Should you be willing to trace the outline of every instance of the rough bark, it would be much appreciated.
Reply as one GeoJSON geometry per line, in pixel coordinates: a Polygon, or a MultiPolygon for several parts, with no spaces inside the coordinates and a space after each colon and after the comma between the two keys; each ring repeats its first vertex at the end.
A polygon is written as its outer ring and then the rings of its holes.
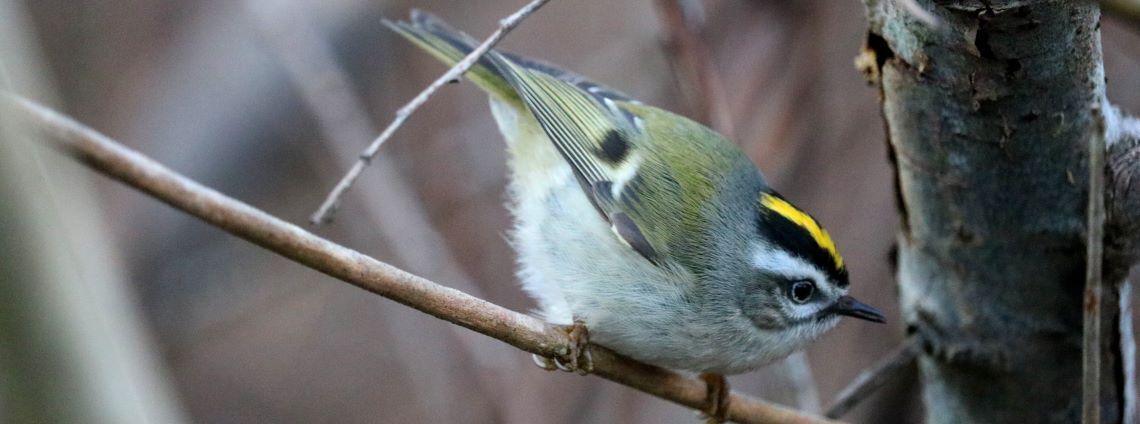
{"type": "Polygon", "coordinates": [[[1127,264],[1136,262],[1140,237],[1140,120],[1133,117],[1123,116],[1117,108],[1109,106],[1105,108],[1107,154],[1106,197],[1107,224],[1106,231],[1106,254],[1109,261],[1127,264]]]}
{"type": "MultiPolygon", "coordinates": [[[[880,85],[891,158],[895,162],[903,231],[898,240],[900,301],[908,328],[925,342],[920,360],[928,422],[1077,422],[1081,411],[1082,292],[1085,268],[1085,229],[1088,192],[1087,140],[1096,126],[1097,112],[1105,107],[1098,10],[1096,2],[1028,1],[932,1],[906,2],[866,0],[870,29],[860,65],[880,85]],[[917,6],[936,19],[922,19],[912,9],[917,6]]],[[[1112,354],[1103,358],[1103,370],[1111,377],[1102,392],[1102,422],[1120,422],[1124,406],[1119,337],[1114,337],[1112,354]]],[[[1129,261],[1107,260],[1103,277],[1114,283],[1122,282],[1129,261]]],[[[1113,284],[1107,299],[1118,299],[1120,285],[1113,284]]],[[[1108,311],[1110,324],[1119,325],[1119,314],[1108,311]]]]}
{"type": "MultiPolygon", "coordinates": [[[[1123,116],[1116,107],[1105,106],[1106,145],[1106,200],[1105,259],[1107,268],[1122,273],[1137,262],[1140,236],[1140,184],[1132,183],[1140,174],[1140,121],[1134,117],[1123,116]]],[[[1124,380],[1123,386],[1118,388],[1122,391],[1124,422],[1134,423],[1140,420],[1136,405],[1140,398],[1137,393],[1136,344],[1132,320],[1135,315],[1131,308],[1131,282],[1124,280],[1109,294],[1117,297],[1120,307],[1109,313],[1116,313],[1114,325],[1119,329],[1115,344],[1109,347],[1121,358],[1113,364],[1118,367],[1114,372],[1121,375],[1124,380]]]]}

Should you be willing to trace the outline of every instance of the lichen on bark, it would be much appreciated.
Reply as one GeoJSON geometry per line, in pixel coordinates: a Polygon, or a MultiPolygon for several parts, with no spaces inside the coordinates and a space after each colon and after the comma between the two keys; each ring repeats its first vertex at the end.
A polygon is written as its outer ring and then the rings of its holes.
{"type": "MultiPolygon", "coordinates": [[[[1081,411],[1082,290],[1084,286],[1086,209],[1088,196],[1087,140],[1094,128],[1094,111],[1106,105],[1099,33],[1100,12],[1095,2],[1027,1],[915,1],[938,21],[926,23],[899,1],[867,0],[869,35],[863,59],[858,61],[879,85],[904,222],[898,252],[900,299],[907,328],[923,340],[924,354],[919,357],[928,422],[1077,422],[1081,411]]],[[[1104,422],[1119,422],[1122,408],[1121,391],[1113,389],[1102,406],[1104,422]]],[[[1128,263],[1105,264],[1106,277],[1120,282],[1128,263]]]]}

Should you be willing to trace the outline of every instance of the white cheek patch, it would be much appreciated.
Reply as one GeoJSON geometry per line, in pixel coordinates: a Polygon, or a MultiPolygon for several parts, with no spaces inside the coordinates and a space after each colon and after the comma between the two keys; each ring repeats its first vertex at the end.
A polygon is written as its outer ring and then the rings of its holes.
{"type": "MultiPolygon", "coordinates": [[[[803,259],[789,254],[785,251],[773,248],[764,244],[757,244],[753,251],[752,264],[767,273],[781,275],[790,279],[805,279],[816,283],[816,290],[829,290],[830,285],[827,278],[820,270],[803,259]]],[[[780,303],[787,305],[789,315],[794,318],[805,318],[815,314],[826,306],[818,302],[813,302],[801,305],[789,301],[780,303]]]]}

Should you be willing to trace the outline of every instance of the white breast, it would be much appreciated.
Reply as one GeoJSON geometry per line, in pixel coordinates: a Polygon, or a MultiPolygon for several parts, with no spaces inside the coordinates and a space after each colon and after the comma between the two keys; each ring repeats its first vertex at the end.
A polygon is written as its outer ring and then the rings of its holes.
{"type": "Polygon", "coordinates": [[[754,327],[736,305],[719,305],[715,308],[692,302],[693,275],[676,267],[665,269],[655,266],[619,240],[583,192],[569,167],[530,115],[521,116],[511,105],[492,99],[492,111],[508,143],[511,202],[509,206],[515,218],[511,239],[518,256],[518,273],[524,288],[539,304],[539,313],[545,320],[558,324],[571,324],[576,319],[583,320],[590,329],[591,340],[634,358],[665,367],[697,371],[738,372],[754,368],[784,356],[790,351],[789,345],[754,327]]]}

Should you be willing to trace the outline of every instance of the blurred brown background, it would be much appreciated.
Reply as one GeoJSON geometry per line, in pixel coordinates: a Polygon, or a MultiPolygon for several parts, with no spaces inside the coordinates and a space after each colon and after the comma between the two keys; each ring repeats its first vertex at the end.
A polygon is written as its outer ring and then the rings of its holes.
{"type": "MultiPolygon", "coordinates": [[[[292,222],[303,223],[360,150],[407,100],[446,69],[381,26],[380,18],[404,18],[411,7],[426,9],[481,39],[523,1],[206,0],[122,1],[37,0],[24,2],[66,112],[180,172],[292,222]],[[359,98],[344,102],[337,93],[359,98]]],[[[470,422],[475,423],[696,422],[692,411],[599,379],[537,370],[528,355],[336,281],[237,240],[122,186],[100,179],[98,190],[107,226],[181,407],[196,422],[470,422]]],[[[893,348],[903,336],[887,254],[898,226],[876,95],[852,65],[866,29],[860,1],[706,1],[702,35],[724,84],[736,137],[777,188],[828,226],[850,264],[854,295],[882,308],[890,318],[888,326],[846,321],[799,357],[729,380],[735,388],[786,405],[817,411],[859,372],[893,348]]],[[[504,207],[504,149],[481,92],[469,84],[447,86],[401,129],[346,198],[334,223],[315,230],[320,234],[429,278],[522,312],[535,306],[520,290],[513,273],[513,254],[503,236],[511,224],[504,207]]],[[[663,46],[664,32],[653,1],[553,1],[510,35],[501,47],[555,62],[657,106],[693,115],[663,46]]],[[[1109,18],[1103,32],[1110,98],[1134,114],[1140,109],[1140,30],[1109,18]]],[[[919,407],[914,372],[909,370],[847,418],[857,422],[914,422],[919,407]]]]}

